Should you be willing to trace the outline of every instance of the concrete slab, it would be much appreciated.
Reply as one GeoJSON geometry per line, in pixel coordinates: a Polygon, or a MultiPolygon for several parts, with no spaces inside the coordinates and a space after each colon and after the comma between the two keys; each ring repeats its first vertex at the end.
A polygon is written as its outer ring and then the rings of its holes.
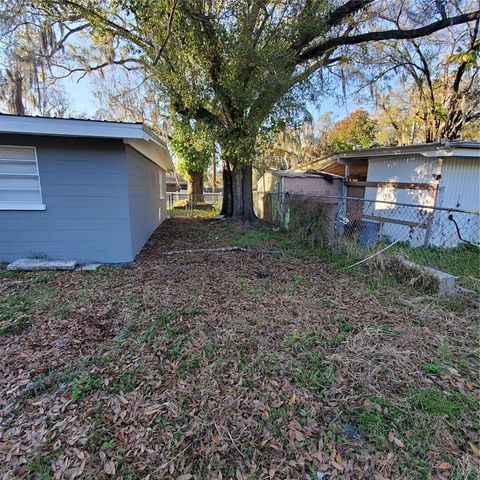
{"type": "Polygon", "coordinates": [[[12,263],[7,266],[7,270],[20,270],[25,271],[48,270],[74,270],[78,263],[76,260],[56,260],[34,259],[20,259],[12,263]]]}
{"type": "Polygon", "coordinates": [[[94,271],[103,265],[100,263],[89,263],[91,264],[87,264],[81,265],[78,267],[78,269],[84,271],[94,271]]]}

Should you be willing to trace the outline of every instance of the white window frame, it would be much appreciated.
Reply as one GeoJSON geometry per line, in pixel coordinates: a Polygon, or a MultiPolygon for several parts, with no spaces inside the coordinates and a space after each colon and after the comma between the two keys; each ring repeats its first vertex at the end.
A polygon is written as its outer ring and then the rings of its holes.
{"type": "Polygon", "coordinates": [[[164,173],[163,169],[160,168],[159,171],[159,196],[160,200],[164,200],[165,198],[164,178],[164,173]]]}
{"type": "MultiPolygon", "coordinates": [[[[36,174],[28,174],[31,175],[36,175],[38,179],[40,199],[40,202],[33,202],[29,203],[25,202],[18,203],[10,202],[0,202],[0,211],[10,210],[14,210],[19,211],[19,210],[28,211],[41,211],[46,210],[46,206],[43,202],[43,198],[41,184],[41,180],[39,170],[37,152],[36,147],[31,146],[9,145],[0,144],[0,147],[23,149],[32,149],[34,153],[34,158],[36,170],[36,174]]],[[[23,175],[21,174],[14,174],[17,175],[23,175]]]]}

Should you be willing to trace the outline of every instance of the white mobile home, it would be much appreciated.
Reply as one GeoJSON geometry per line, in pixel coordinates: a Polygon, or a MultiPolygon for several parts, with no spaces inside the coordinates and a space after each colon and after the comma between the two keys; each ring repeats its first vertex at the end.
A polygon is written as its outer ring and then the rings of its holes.
{"type": "Polygon", "coordinates": [[[480,190],[480,142],[453,141],[443,143],[410,145],[406,146],[371,149],[340,153],[333,156],[338,164],[344,165],[347,187],[354,189],[364,188],[365,207],[369,208],[368,216],[381,224],[381,234],[393,242],[406,235],[411,246],[427,245],[432,246],[453,247],[463,241],[480,244],[479,232],[480,190]],[[366,171],[366,181],[351,180],[349,172],[353,170],[357,171],[363,167],[366,171]],[[414,204],[417,208],[405,206],[414,204]]]}

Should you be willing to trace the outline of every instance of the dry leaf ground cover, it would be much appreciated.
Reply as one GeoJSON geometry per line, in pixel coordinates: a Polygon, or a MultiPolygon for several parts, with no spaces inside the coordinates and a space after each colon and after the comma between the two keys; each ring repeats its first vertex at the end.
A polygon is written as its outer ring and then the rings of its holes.
{"type": "Polygon", "coordinates": [[[204,220],[177,219],[168,221],[156,232],[133,266],[104,267],[98,271],[15,273],[0,270],[0,470],[2,478],[219,479],[475,479],[478,473],[478,372],[476,308],[466,299],[442,301],[416,293],[393,283],[389,278],[348,273],[307,250],[293,247],[284,235],[266,230],[243,231],[234,225],[209,223],[204,220]],[[253,252],[196,253],[162,257],[161,251],[227,245],[247,245],[253,252]]]}

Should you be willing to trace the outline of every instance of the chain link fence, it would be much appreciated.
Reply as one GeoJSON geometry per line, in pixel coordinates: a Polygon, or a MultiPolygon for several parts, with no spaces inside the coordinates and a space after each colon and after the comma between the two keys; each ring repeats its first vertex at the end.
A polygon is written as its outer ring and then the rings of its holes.
{"type": "Polygon", "coordinates": [[[169,216],[173,218],[190,217],[209,217],[218,214],[221,210],[223,195],[222,193],[214,193],[192,194],[180,192],[167,192],[167,212],[169,216]]]}
{"type": "Polygon", "coordinates": [[[329,249],[336,254],[348,257],[352,264],[372,261],[394,255],[401,255],[408,260],[417,264],[427,266],[461,277],[465,285],[480,291],[480,211],[468,211],[456,208],[442,208],[404,203],[372,200],[352,197],[326,197],[312,195],[280,194],[272,200],[272,210],[278,214],[278,223],[302,241],[329,249]]]}

